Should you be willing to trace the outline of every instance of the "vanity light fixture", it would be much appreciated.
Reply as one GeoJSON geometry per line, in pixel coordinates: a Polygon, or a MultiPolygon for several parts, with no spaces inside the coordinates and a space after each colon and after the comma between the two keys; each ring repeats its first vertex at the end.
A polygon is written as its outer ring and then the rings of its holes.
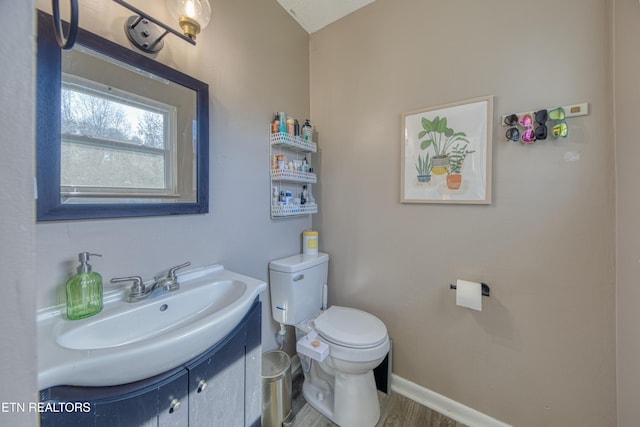
{"type": "Polygon", "coordinates": [[[125,33],[132,44],[141,50],[148,53],[156,53],[164,47],[164,38],[169,32],[195,46],[195,36],[210,22],[211,8],[208,0],[168,0],[167,5],[172,15],[176,17],[184,33],[184,35],[164,23],[123,0],[112,0],[136,14],[128,18],[125,24],[125,33]]]}
{"type": "Polygon", "coordinates": [[[211,7],[208,0],[167,0],[167,6],[173,18],[177,20],[185,35],[194,41],[198,33],[208,25],[211,15],[211,7]]]}

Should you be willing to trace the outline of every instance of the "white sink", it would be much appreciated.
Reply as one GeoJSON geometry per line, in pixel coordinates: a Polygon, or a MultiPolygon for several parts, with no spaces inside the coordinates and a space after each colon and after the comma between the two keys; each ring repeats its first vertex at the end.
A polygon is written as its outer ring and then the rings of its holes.
{"type": "Polygon", "coordinates": [[[51,310],[38,314],[38,389],[43,389],[57,385],[104,386],[123,384],[151,377],[179,366],[205,351],[222,339],[237,326],[252,306],[255,299],[267,287],[265,282],[226,270],[219,264],[179,274],[180,290],[164,293],[138,302],[127,303],[121,292],[114,301],[105,300],[104,309],[95,316],[80,320],[67,320],[60,311],[51,310]]]}

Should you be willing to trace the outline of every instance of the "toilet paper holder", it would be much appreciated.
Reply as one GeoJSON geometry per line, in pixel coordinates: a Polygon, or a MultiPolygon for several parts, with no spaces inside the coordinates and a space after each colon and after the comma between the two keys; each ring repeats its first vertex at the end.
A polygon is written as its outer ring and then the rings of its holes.
{"type": "MultiPolygon", "coordinates": [[[[481,290],[482,296],[490,297],[490,287],[485,283],[481,283],[481,290]]],[[[454,289],[454,290],[458,287],[454,284],[450,284],[450,289],[454,289]]]]}

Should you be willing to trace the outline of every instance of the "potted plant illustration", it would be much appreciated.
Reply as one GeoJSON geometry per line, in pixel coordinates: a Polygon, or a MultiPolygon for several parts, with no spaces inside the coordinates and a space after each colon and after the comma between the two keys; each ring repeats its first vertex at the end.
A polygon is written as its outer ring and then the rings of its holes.
{"type": "Polygon", "coordinates": [[[431,179],[431,175],[432,165],[429,153],[428,153],[423,157],[418,154],[418,159],[416,163],[417,176],[418,182],[423,183],[428,183],[431,179]]]}
{"type": "Polygon", "coordinates": [[[432,146],[434,150],[434,155],[431,160],[432,166],[432,173],[438,175],[444,175],[449,169],[449,164],[450,160],[448,154],[449,150],[454,143],[461,141],[468,143],[467,135],[463,132],[457,132],[447,126],[447,118],[437,116],[432,120],[422,116],[422,124],[423,130],[418,133],[418,140],[425,138],[420,144],[421,149],[425,150],[432,146]]]}
{"type": "Polygon", "coordinates": [[[447,178],[447,187],[452,190],[458,190],[461,186],[462,180],[462,176],[461,174],[464,161],[467,155],[474,152],[466,149],[469,144],[465,144],[462,148],[459,144],[453,147],[451,154],[449,156],[449,168],[447,178]]]}

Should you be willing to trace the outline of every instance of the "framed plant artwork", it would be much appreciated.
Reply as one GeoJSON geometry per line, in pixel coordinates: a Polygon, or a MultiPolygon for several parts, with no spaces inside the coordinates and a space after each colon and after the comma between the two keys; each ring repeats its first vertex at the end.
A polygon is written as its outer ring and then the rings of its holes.
{"type": "Polygon", "coordinates": [[[446,203],[491,204],[491,159],[492,137],[493,96],[486,96],[409,112],[402,115],[401,158],[401,203],[446,203]]]}

